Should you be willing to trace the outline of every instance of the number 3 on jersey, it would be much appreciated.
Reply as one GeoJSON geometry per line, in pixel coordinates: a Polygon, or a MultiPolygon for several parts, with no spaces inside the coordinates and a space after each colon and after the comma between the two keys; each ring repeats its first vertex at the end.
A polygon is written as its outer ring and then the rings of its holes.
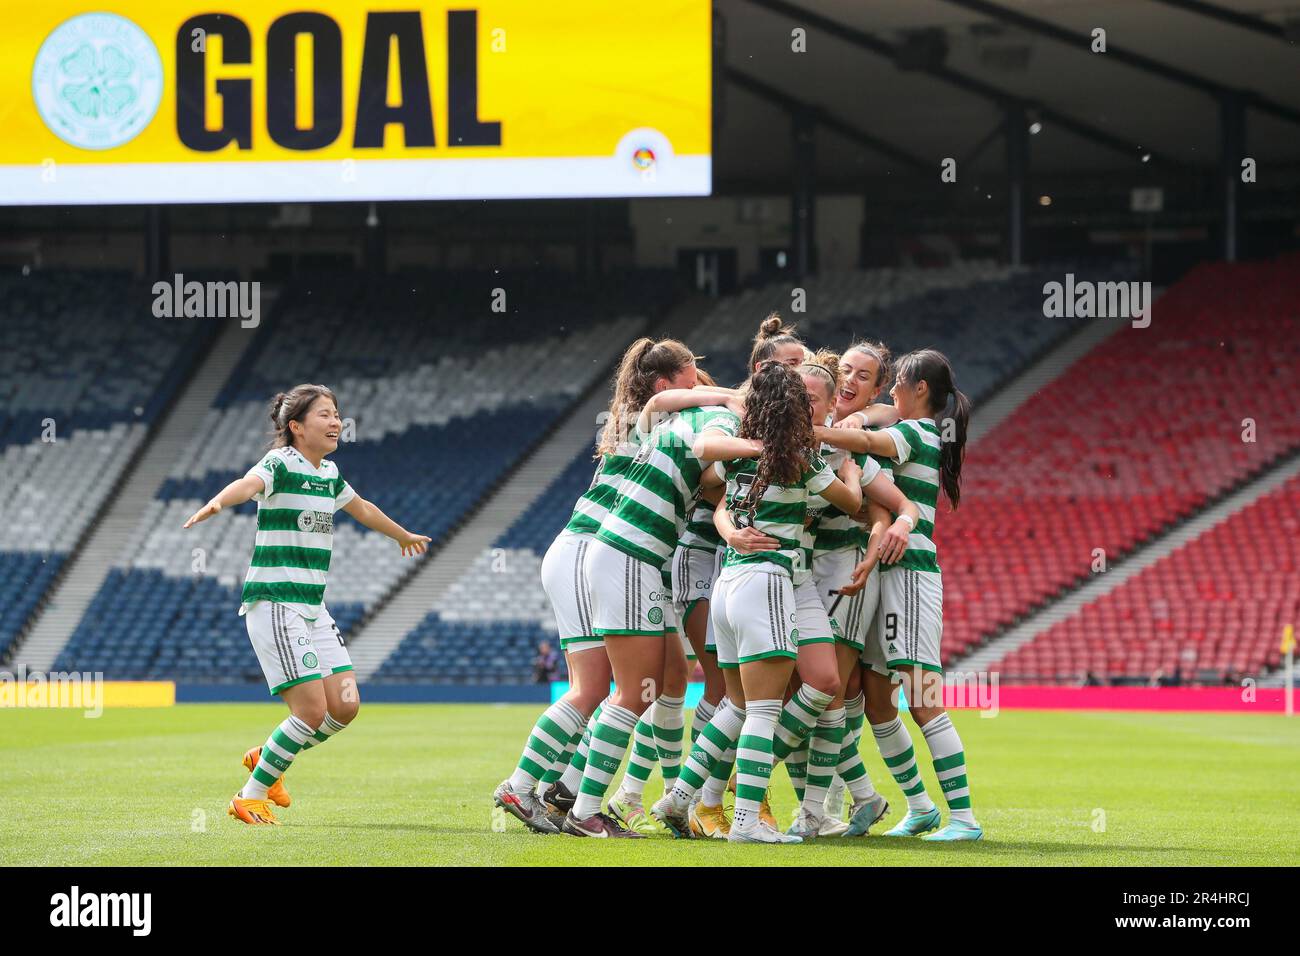
{"type": "Polygon", "coordinates": [[[739,529],[753,527],[756,508],[756,503],[749,500],[752,487],[756,477],[753,473],[740,473],[735,476],[737,490],[732,500],[732,507],[734,524],[739,529]]]}

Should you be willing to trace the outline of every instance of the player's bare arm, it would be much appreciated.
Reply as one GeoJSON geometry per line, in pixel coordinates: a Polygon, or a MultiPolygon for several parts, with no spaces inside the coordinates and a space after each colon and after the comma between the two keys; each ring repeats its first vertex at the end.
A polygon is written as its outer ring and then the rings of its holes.
{"type": "Polygon", "coordinates": [[[381,533],[398,543],[404,556],[411,556],[423,553],[431,539],[427,536],[409,532],[386,515],[379,507],[357,495],[342,509],[360,523],[371,530],[381,533]]]}
{"type": "Polygon", "coordinates": [[[182,527],[186,529],[215,515],[225,508],[244,503],[252,499],[264,487],[260,479],[250,476],[245,476],[233,481],[188,519],[182,527]]]}

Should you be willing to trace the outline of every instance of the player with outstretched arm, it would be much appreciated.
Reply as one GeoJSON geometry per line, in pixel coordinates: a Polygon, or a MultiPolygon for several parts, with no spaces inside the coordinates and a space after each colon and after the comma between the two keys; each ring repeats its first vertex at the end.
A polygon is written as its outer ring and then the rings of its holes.
{"type": "Polygon", "coordinates": [[[334,394],[323,385],[303,384],[273,398],[270,413],[274,426],[273,448],[242,478],[236,479],[184,523],[187,529],[229,507],[254,499],[258,502],[256,539],[242,592],[240,612],[273,696],[279,695],[291,712],[261,747],[253,747],[243,758],[251,776],[231,801],[227,813],[248,825],[279,824],[269,804],[290,806],[282,778],[300,751],[322,743],[347,726],[358,712],[359,698],[349,656],[340,633],[323,602],[332,551],[334,514],[341,509],[365,526],[396,541],[405,556],[423,553],[431,538],[409,532],[352,489],[326,455],[336,451],[342,423],[334,394]]]}

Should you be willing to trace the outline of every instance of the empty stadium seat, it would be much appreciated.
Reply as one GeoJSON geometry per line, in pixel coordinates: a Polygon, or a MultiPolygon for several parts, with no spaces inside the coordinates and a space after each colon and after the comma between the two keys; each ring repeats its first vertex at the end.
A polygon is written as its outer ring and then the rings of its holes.
{"type": "Polygon", "coordinates": [[[998,662],[993,668],[1012,680],[1077,683],[1085,673],[1102,680],[1132,678],[1211,682],[1234,681],[1281,665],[1280,639],[1284,625],[1295,623],[1300,612],[1300,478],[1293,478],[1156,562],[1103,597],[1089,603],[998,662]]]}
{"type": "MultiPolygon", "coordinates": [[[[639,333],[646,319],[631,309],[662,305],[673,289],[660,280],[652,293],[644,277],[621,290],[516,277],[411,275],[381,280],[358,277],[311,277],[289,286],[239,362],[135,531],[111,577],[101,589],[55,665],[63,669],[96,669],[121,679],[157,677],[209,682],[245,682],[260,674],[235,611],[253,542],[256,506],[251,502],[185,532],[183,519],[258,460],[267,446],[269,397],[302,381],[328,384],[338,397],[348,439],[333,456],[347,482],[404,526],[440,541],[639,333]],[[505,313],[492,311],[494,287],[508,290],[505,313]]],[[[336,528],[326,603],[345,635],[416,567],[387,538],[342,518],[336,528]]],[[[474,678],[509,673],[509,658],[474,678]]]]}
{"type": "MultiPolygon", "coordinates": [[[[1042,286],[1051,270],[1018,270],[989,262],[971,262],[941,269],[885,269],[811,277],[805,285],[807,313],[789,313],[790,290],[787,282],[747,291],[719,301],[685,342],[704,357],[700,364],[723,383],[736,383],[745,377],[751,341],[760,320],[772,309],[782,310],[811,344],[843,347],[861,335],[884,339],[896,352],[932,344],[952,355],[960,382],[978,401],[1078,324],[1076,319],[1046,320],[1042,314],[1042,286]]],[[[583,450],[489,549],[470,562],[459,582],[433,607],[424,622],[403,640],[375,676],[379,680],[413,680],[417,674],[459,679],[450,661],[446,672],[438,672],[425,650],[456,621],[474,625],[476,639],[508,656],[510,675],[525,672],[541,637],[555,641],[555,624],[537,573],[540,557],[569,519],[574,500],[589,486],[595,465],[590,451],[583,450]],[[498,644],[499,635],[526,626],[531,644],[498,644]],[[508,607],[501,607],[500,593],[512,594],[508,607]],[[500,571],[501,562],[516,571],[500,571]]],[[[1061,267],[1086,276],[1089,270],[1074,263],[1061,267]]],[[[1129,267],[1110,267],[1108,274],[1126,275],[1129,267]]]]}
{"type": "Polygon", "coordinates": [[[150,287],[123,274],[103,272],[38,272],[0,276],[0,325],[4,330],[4,348],[0,352],[0,661],[4,661],[68,557],[104,505],[107,496],[143,442],[149,428],[186,377],[217,330],[217,324],[193,319],[165,319],[152,316],[150,287]]]}
{"type": "Polygon", "coordinates": [[[1157,533],[1182,520],[1300,444],[1294,369],[1300,366],[1300,289],[1296,257],[1273,262],[1201,265],[1168,290],[1157,303],[1149,328],[1122,328],[1067,369],[969,450],[965,464],[961,508],[950,514],[941,502],[936,534],[945,587],[944,654],[950,661],[1091,574],[1095,560],[1115,561],[1157,533]]]}

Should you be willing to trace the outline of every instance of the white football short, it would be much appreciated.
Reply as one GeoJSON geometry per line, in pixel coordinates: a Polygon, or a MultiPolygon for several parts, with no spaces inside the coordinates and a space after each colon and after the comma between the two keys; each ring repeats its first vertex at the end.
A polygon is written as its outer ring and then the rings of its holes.
{"type": "Polygon", "coordinates": [[[679,620],[684,620],[698,602],[710,600],[714,581],[720,569],[722,549],[707,550],[701,548],[678,546],[671,563],[673,602],[677,610],[679,620]]]}
{"type": "Polygon", "coordinates": [[[815,555],[813,571],[819,594],[826,605],[838,643],[846,644],[862,651],[868,643],[867,639],[879,601],[880,587],[879,566],[873,567],[863,588],[854,595],[846,596],[837,593],[840,588],[850,583],[853,569],[864,557],[862,550],[855,548],[815,555]]]}
{"type": "MultiPolygon", "coordinates": [[[[918,666],[926,670],[942,673],[940,650],[942,633],[942,578],[938,573],[891,566],[880,573],[880,596],[876,630],[878,649],[888,670],[909,666],[918,666]]],[[[873,669],[887,673],[873,664],[873,669]]]]}
{"type": "Polygon", "coordinates": [[[710,610],[719,668],[737,668],[740,664],[769,658],[785,657],[793,659],[797,656],[797,611],[795,593],[790,577],[784,574],[742,565],[724,569],[715,583],[710,610]]]}
{"type": "Polygon", "coordinates": [[[814,579],[809,575],[799,584],[794,587],[796,606],[796,622],[795,641],[797,646],[820,643],[834,643],[835,633],[814,579]]]}
{"type": "Polygon", "coordinates": [[[583,566],[591,597],[593,633],[598,637],[623,636],[662,636],[672,619],[669,589],[664,585],[660,569],[630,556],[595,538],[586,547],[583,566]]]}
{"type": "Polygon", "coordinates": [[[591,597],[583,567],[584,560],[587,550],[595,539],[590,535],[566,531],[560,533],[544,555],[541,568],[542,585],[555,615],[560,647],[570,654],[604,646],[604,640],[593,633],[591,597]]]}
{"type": "MultiPolygon", "coordinates": [[[[689,660],[695,660],[695,653],[685,633],[685,621],[701,601],[710,601],[715,580],[720,572],[724,547],[712,550],[679,546],[676,551],[672,563],[672,591],[674,608],[681,632],[682,642],[689,660]]],[[[704,652],[714,653],[711,619],[706,615],[707,627],[704,652]]]]}
{"type": "Polygon", "coordinates": [[[322,604],[320,617],[310,622],[283,604],[269,601],[257,601],[244,614],[248,634],[272,694],[278,694],[286,688],[334,674],[352,670],[353,666],[342,636],[332,617],[322,604]]]}

